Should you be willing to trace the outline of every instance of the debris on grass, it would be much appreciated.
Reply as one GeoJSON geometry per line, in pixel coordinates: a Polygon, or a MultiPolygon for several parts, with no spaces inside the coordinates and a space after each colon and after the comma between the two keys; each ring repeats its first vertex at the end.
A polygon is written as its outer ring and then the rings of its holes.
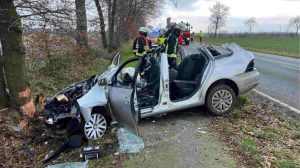
{"type": "MultiPolygon", "coordinates": [[[[21,130],[16,132],[10,126],[18,126],[18,124],[23,117],[21,113],[13,110],[8,109],[0,112],[0,149],[1,153],[0,158],[0,167],[32,167],[33,165],[36,167],[45,167],[48,165],[53,165],[61,163],[72,162],[77,162],[81,161],[80,154],[82,152],[81,148],[77,148],[68,152],[62,154],[56,159],[46,164],[43,164],[42,161],[44,158],[51,150],[56,149],[64,143],[67,139],[57,139],[46,137],[44,133],[46,129],[42,119],[35,117],[28,120],[28,125],[21,130]]],[[[127,156],[114,156],[114,152],[116,151],[117,143],[117,139],[114,134],[110,134],[109,132],[103,136],[100,141],[90,141],[88,145],[96,146],[100,146],[102,150],[102,155],[101,159],[89,161],[89,165],[96,165],[93,167],[120,167],[122,161],[127,156]]]]}
{"type": "Polygon", "coordinates": [[[198,130],[199,133],[206,134],[208,132],[204,131],[198,130]]]}

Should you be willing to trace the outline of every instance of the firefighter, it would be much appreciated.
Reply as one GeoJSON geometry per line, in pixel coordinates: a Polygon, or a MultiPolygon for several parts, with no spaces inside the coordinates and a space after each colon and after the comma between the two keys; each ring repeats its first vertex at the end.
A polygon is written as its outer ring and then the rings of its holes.
{"type": "Polygon", "coordinates": [[[147,39],[147,28],[144,27],[140,27],[139,30],[139,36],[137,37],[136,38],[133,43],[133,51],[135,55],[141,57],[145,56],[145,53],[146,55],[147,51],[149,51],[151,47],[151,43],[150,40],[147,39]]]}
{"type": "Polygon", "coordinates": [[[177,25],[173,27],[173,29],[169,35],[167,39],[165,52],[167,53],[168,57],[169,68],[172,69],[176,69],[177,67],[176,62],[177,54],[176,56],[178,44],[178,37],[180,36],[181,30],[184,30],[184,25],[180,23],[179,24],[175,24],[177,25]]]}
{"type": "Polygon", "coordinates": [[[171,22],[170,24],[170,28],[165,32],[165,38],[167,38],[175,27],[176,25],[176,23],[175,22],[171,22]]]}
{"type": "Polygon", "coordinates": [[[164,33],[165,35],[165,31],[166,30],[162,29],[159,31],[159,35],[157,38],[156,36],[155,43],[163,48],[165,40],[164,33]]]}

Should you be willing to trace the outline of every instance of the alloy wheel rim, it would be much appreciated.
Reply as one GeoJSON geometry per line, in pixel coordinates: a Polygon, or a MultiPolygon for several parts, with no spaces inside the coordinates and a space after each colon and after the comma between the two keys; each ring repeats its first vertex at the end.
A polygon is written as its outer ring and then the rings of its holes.
{"type": "Polygon", "coordinates": [[[105,132],[107,127],[107,123],[105,117],[101,114],[93,114],[90,119],[89,122],[85,123],[84,130],[84,132],[87,138],[90,139],[94,139],[94,140],[98,139],[103,136],[105,132]]]}
{"type": "Polygon", "coordinates": [[[212,98],[212,105],[215,110],[219,112],[223,112],[227,110],[231,107],[233,100],[232,94],[229,91],[225,90],[220,90],[216,92],[215,93],[212,98]]]}

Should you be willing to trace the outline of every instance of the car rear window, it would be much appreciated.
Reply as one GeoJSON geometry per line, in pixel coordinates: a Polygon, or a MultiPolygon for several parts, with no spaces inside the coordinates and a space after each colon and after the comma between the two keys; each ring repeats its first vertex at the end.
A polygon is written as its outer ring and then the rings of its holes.
{"type": "Polygon", "coordinates": [[[207,50],[211,53],[211,55],[215,57],[222,56],[227,56],[231,55],[232,52],[228,49],[221,46],[210,46],[206,48],[208,49],[207,50]]]}

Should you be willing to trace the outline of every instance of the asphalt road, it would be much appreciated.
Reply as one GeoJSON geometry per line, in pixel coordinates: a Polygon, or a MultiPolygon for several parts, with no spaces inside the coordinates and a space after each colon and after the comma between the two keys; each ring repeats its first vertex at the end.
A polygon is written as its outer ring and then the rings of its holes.
{"type": "Polygon", "coordinates": [[[272,97],[293,107],[300,110],[300,60],[298,59],[279,56],[254,52],[253,53],[255,56],[255,66],[261,74],[260,83],[256,89],[272,97]]]}
{"type": "MultiPolygon", "coordinates": [[[[253,52],[255,59],[255,66],[260,73],[260,83],[255,89],[284,103],[299,110],[300,110],[300,59],[291,58],[287,57],[273,55],[261,53],[253,52]]],[[[193,53],[195,49],[194,49],[193,45],[200,45],[198,44],[191,44],[190,46],[186,46],[187,54],[193,53]]]]}

